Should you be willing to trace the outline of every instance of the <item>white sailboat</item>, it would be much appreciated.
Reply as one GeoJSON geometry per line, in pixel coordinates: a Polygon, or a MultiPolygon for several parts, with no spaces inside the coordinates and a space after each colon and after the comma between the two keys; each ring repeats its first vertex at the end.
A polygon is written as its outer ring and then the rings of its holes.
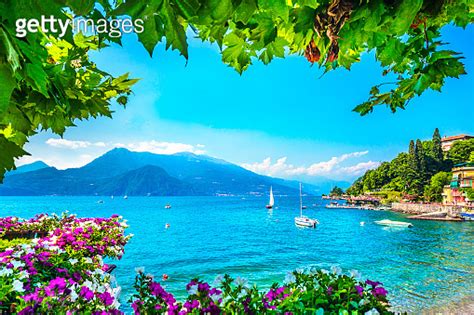
{"type": "Polygon", "coordinates": [[[268,206],[267,204],[266,207],[268,209],[272,209],[274,205],[274,198],[272,190],[272,185],[270,188],[270,194],[268,206]]]}
{"type": "Polygon", "coordinates": [[[299,217],[295,217],[294,222],[295,220],[295,225],[299,227],[308,227],[315,228],[318,223],[319,225],[319,221],[318,220],[309,218],[305,216],[303,216],[302,212],[303,208],[302,199],[302,186],[300,182],[300,215],[299,217]]]}

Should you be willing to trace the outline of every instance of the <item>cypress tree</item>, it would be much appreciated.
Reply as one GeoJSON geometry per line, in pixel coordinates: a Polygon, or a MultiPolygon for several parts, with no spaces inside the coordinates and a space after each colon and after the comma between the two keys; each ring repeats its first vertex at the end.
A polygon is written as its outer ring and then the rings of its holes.
{"type": "Polygon", "coordinates": [[[443,152],[441,142],[441,137],[438,128],[435,128],[432,139],[433,144],[432,149],[432,156],[434,157],[435,161],[441,164],[443,160],[443,152]]]}
{"type": "Polygon", "coordinates": [[[423,181],[426,180],[427,175],[426,168],[426,161],[425,154],[423,148],[422,142],[418,139],[417,139],[415,147],[415,155],[417,163],[417,171],[419,174],[419,178],[423,180],[423,181]]]}

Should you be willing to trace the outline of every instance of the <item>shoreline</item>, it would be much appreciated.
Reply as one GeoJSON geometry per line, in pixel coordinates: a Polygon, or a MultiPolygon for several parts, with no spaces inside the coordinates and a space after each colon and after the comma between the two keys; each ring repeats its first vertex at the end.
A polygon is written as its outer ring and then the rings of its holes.
{"type": "Polygon", "coordinates": [[[461,315],[474,314],[474,295],[470,295],[462,298],[462,299],[448,304],[443,306],[436,306],[423,311],[422,310],[422,314],[427,315],[461,315]]]}

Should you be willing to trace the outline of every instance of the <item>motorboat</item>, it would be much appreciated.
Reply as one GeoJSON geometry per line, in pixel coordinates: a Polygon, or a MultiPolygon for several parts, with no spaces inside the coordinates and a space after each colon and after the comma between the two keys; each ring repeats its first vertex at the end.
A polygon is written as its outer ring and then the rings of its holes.
{"type": "Polygon", "coordinates": [[[396,221],[389,220],[387,219],[383,219],[385,220],[375,221],[376,224],[385,226],[394,227],[413,227],[413,224],[408,222],[396,221]]]}

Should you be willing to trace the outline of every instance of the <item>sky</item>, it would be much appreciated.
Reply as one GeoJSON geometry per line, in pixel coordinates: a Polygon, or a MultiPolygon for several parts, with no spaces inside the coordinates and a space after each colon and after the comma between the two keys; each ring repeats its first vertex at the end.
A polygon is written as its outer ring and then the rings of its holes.
{"type": "Polygon", "coordinates": [[[257,60],[242,76],[223,63],[217,46],[191,39],[188,64],[176,51],[165,51],[162,43],[156,48],[152,59],[133,34],[124,38],[123,47],[113,45],[91,56],[100,68],[118,76],[128,71],[131,77],[140,78],[126,108],[115,105],[113,119],[105,118],[77,122],[77,127],[69,128],[62,138],[49,132],[43,132],[31,138],[25,149],[33,155],[19,160],[19,165],[41,160],[60,169],[82,166],[115,147],[124,147],[134,151],[146,151],[165,154],[187,151],[221,158],[261,174],[293,179],[304,178],[307,182],[320,177],[351,181],[370,169],[406,150],[411,139],[430,139],[435,128],[439,128],[442,136],[464,133],[474,134],[474,28],[471,24],[466,30],[449,26],[443,30],[443,39],[450,49],[463,52],[467,74],[457,79],[448,79],[441,93],[429,91],[411,101],[407,108],[394,114],[384,106],[379,106],[373,113],[361,117],[351,109],[367,99],[370,87],[387,79],[381,76],[382,71],[373,54],[364,54],[360,63],[354,64],[351,70],[339,69],[325,74],[316,66],[311,66],[303,56],[289,56],[284,59],[276,59],[267,67],[257,60]]]}

